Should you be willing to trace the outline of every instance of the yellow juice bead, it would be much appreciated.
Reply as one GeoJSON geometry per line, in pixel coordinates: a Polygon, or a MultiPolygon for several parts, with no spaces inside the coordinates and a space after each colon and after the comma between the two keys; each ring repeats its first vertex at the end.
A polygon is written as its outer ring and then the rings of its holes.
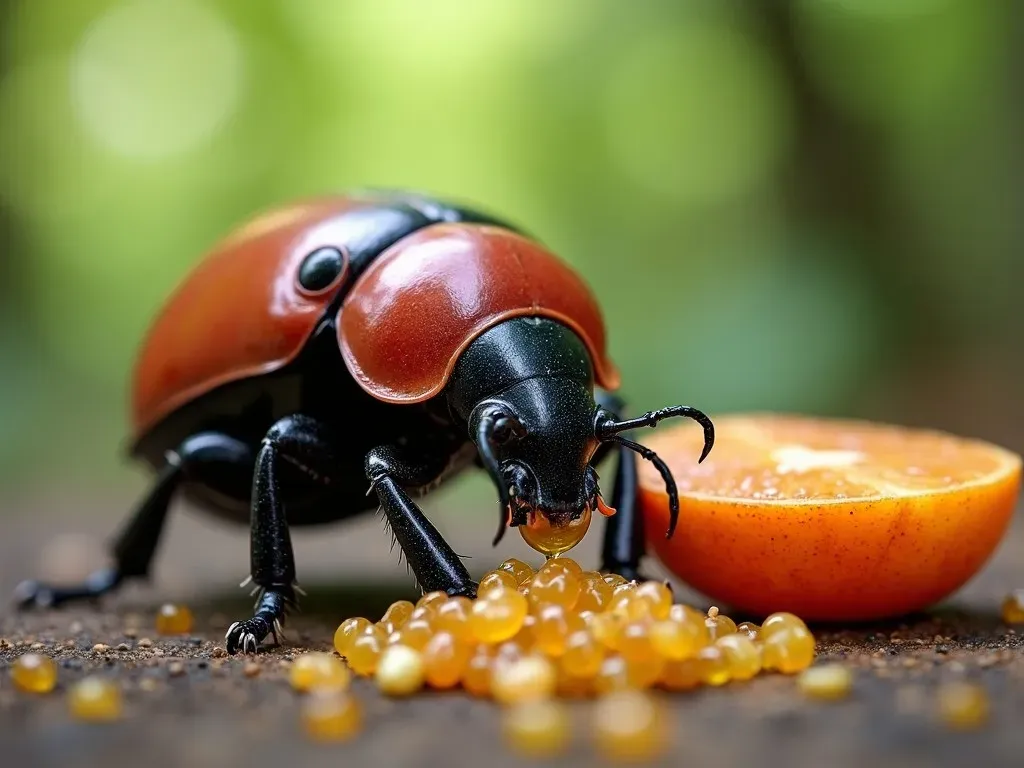
{"type": "Polygon", "coordinates": [[[592,678],[569,675],[559,666],[556,676],[556,695],[561,698],[568,699],[582,699],[591,697],[594,693],[592,681],[592,678]]]}
{"type": "Polygon", "coordinates": [[[502,731],[505,740],[509,747],[524,757],[536,759],[554,757],[564,752],[569,745],[571,732],[569,716],[563,704],[553,701],[531,701],[510,706],[503,714],[502,731]]]}
{"type": "Polygon", "coordinates": [[[496,661],[508,662],[520,659],[524,657],[530,653],[530,649],[518,642],[514,638],[494,646],[495,656],[496,661]]]}
{"type": "Polygon", "coordinates": [[[507,571],[514,576],[518,586],[531,580],[535,572],[533,568],[522,561],[515,558],[508,558],[500,564],[496,570],[500,570],[507,571]]]}
{"type": "Polygon", "coordinates": [[[697,654],[697,660],[701,675],[701,681],[706,684],[714,686],[724,685],[730,678],[730,668],[729,663],[723,651],[718,647],[712,645],[704,648],[697,654]]]}
{"type": "Polygon", "coordinates": [[[583,539],[592,521],[592,513],[588,505],[580,516],[562,525],[554,526],[544,515],[533,515],[527,524],[518,527],[524,541],[534,549],[549,557],[557,556],[572,549],[583,539]]]}
{"type": "Polygon", "coordinates": [[[106,722],[120,719],[123,708],[121,689],[114,681],[98,677],[87,677],[74,684],[68,692],[68,704],[71,715],[76,719],[93,722],[106,722]]]}
{"type": "Polygon", "coordinates": [[[490,695],[490,687],[492,674],[495,662],[495,656],[488,646],[481,645],[476,647],[470,656],[461,678],[462,687],[473,696],[486,697],[490,695]]]}
{"type": "Polygon", "coordinates": [[[609,573],[602,576],[603,580],[613,588],[628,583],[626,579],[619,574],[609,573]]]}
{"type": "Polygon", "coordinates": [[[989,699],[986,690],[977,684],[963,682],[941,684],[936,694],[940,719],[949,727],[958,730],[971,730],[985,725],[989,719],[990,713],[989,699]]]}
{"type": "Polygon", "coordinates": [[[668,618],[651,624],[648,631],[651,648],[658,654],[668,660],[681,660],[695,656],[699,650],[707,644],[707,635],[706,628],[692,619],[680,622],[668,618]]]}
{"type": "Polygon", "coordinates": [[[669,745],[669,731],[666,717],[657,701],[649,694],[637,691],[620,691],[612,693],[596,702],[592,716],[592,729],[598,750],[604,758],[616,761],[649,761],[663,754],[669,745]]]}
{"type": "Polygon", "coordinates": [[[357,699],[347,692],[330,689],[320,689],[312,691],[302,704],[300,718],[304,732],[310,739],[320,742],[340,742],[349,740],[361,730],[363,718],[362,708],[357,699]]]}
{"type": "Polygon", "coordinates": [[[474,602],[469,620],[470,628],[475,639],[480,642],[491,643],[499,643],[517,635],[524,623],[527,615],[528,605],[526,598],[518,592],[506,591],[496,592],[474,602]]]}
{"type": "Polygon", "coordinates": [[[537,572],[559,572],[571,574],[579,579],[582,575],[583,571],[581,566],[574,560],[568,557],[556,556],[547,559],[537,572]]]}
{"type": "Polygon", "coordinates": [[[620,617],[608,612],[595,614],[591,620],[589,628],[596,640],[606,648],[613,650],[618,650],[622,630],[626,622],[620,617]]]}
{"type": "Polygon", "coordinates": [[[597,674],[592,681],[593,689],[598,696],[604,696],[612,692],[627,689],[631,687],[626,661],[620,655],[607,655],[602,662],[597,674]]]}
{"type": "Polygon", "coordinates": [[[801,672],[797,680],[798,687],[808,697],[825,700],[838,700],[846,697],[852,689],[853,677],[850,669],[838,664],[827,664],[821,666],[811,667],[801,672]]]}
{"type": "Polygon", "coordinates": [[[165,604],[160,608],[155,621],[155,628],[158,633],[164,635],[176,635],[187,634],[192,631],[194,621],[192,613],[186,606],[171,604],[165,604]]]}
{"type": "Polygon", "coordinates": [[[490,591],[497,589],[510,589],[514,590],[520,585],[515,576],[511,571],[505,570],[495,570],[489,572],[482,577],[478,585],[477,593],[480,598],[490,591]]]}
{"type": "Polygon", "coordinates": [[[448,595],[442,591],[433,591],[425,594],[415,603],[415,608],[431,607],[435,609],[442,603],[449,599],[448,595]]]}
{"type": "Polygon", "coordinates": [[[534,642],[534,647],[549,656],[556,657],[560,656],[565,652],[568,638],[574,632],[585,630],[585,625],[582,619],[576,614],[557,604],[549,604],[541,607],[536,615],[532,631],[534,642]]]}
{"type": "Polygon", "coordinates": [[[12,664],[10,674],[15,687],[23,692],[36,693],[50,693],[56,686],[58,674],[56,663],[49,656],[33,653],[27,653],[18,657],[12,664]]]}
{"type": "Polygon", "coordinates": [[[554,695],[556,684],[556,670],[551,661],[540,655],[530,655],[514,661],[505,662],[499,661],[494,667],[491,680],[491,691],[494,698],[500,703],[507,704],[530,702],[546,699],[554,695]]]}
{"type": "Polygon", "coordinates": [[[667,662],[659,679],[660,684],[668,690],[673,691],[691,690],[700,686],[703,682],[703,671],[701,662],[696,658],[689,658],[681,660],[667,662]]]}
{"type": "Polygon", "coordinates": [[[514,646],[519,649],[519,655],[523,655],[534,649],[536,640],[535,633],[536,617],[532,615],[527,615],[521,628],[513,637],[508,640],[503,642],[500,646],[514,646]]]}
{"type": "Polygon", "coordinates": [[[605,611],[618,617],[627,622],[650,619],[652,616],[650,603],[642,598],[637,597],[635,591],[629,590],[614,593],[605,611]]]}
{"type": "Polygon", "coordinates": [[[438,603],[416,608],[415,608],[406,621],[405,624],[415,621],[424,621],[428,623],[432,622],[439,608],[444,603],[438,603]]]}
{"type": "Polygon", "coordinates": [[[734,633],[718,639],[715,644],[724,654],[728,664],[729,679],[744,681],[754,678],[762,669],[761,652],[758,646],[744,634],[734,633]]]}
{"type": "Polygon", "coordinates": [[[439,606],[430,624],[436,632],[446,632],[463,641],[468,641],[472,636],[469,620],[472,609],[473,601],[465,597],[457,596],[450,599],[439,606]]]}
{"type": "Polygon", "coordinates": [[[638,689],[648,688],[656,684],[661,677],[667,662],[657,655],[652,654],[646,657],[641,658],[625,659],[626,665],[627,680],[630,687],[638,689]]]}
{"type": "Polygon", "coordinates": [[[387,638],[383,637],[382,632],[373,625],[361,634],[352,639],[349,645],[346,660],[350,668],[357,674],[363,676],[371,675],[375,672],[381,655],[387,643],[387,638]]]}
{"type": "Polygon", "coordinates": [[[435,630],[428,621],[419,619],[409,621],[400,629],[388,636],[387,646],[404,645],[419,650],[423,648],[434,634],[435,630]]]}
{"type": "Polygon", "coordinates": [[[359,617],[354,617],[344,620],[336,631],[334,637],[333,642],[335,650],[343,657],[347,655],[347,651],[353,639],[358,635],[363,633],[372,626],[371,622],[365,618],[359,617]]]}
{"type": "Polygon", "coordinates": [[[581,592],[574,609],[580,612],[588,611],[599,612],[604,610],[610,602],[613,590],[612,586],[599,577],[585,577],[580,578],[581,592]]]}
{"type": "Polygon", "coordinates": [[[407,600],[400,600],[391,604],[382,617],[380,622],[389,622],[394,629],[400,628],[410,617],[415,608],[414,604],[407,600]]]}
{"type": "Polygon", "coordinates": [[[667,618],[673,603],[673,594],[667,583],[649,581],[638,585],[634,593],[636,597],[647,603],[650,609],[650,614],[656,619],[663,619],[667,618]]]}
{"type": "Polygon", "coordinates": [[[432,687],[442,689],[454,687],[462,678],[470,657],[471,649],[467,644],[448,632],[441,631],[434,635],[426,645],[422,652],[426,681],[432,687]]]}
{"type": "Polygon", "coordinates": [[[573,574],[559,570],[546,570],[542,568],[533,578],[530,583],[529,596],[531,604],[557,604],[567,609],[573,608],[581,594],[581,587],[579,579],[573,574]]]}
{"type": "Polygon", "coordinates": [[[805,623],[798,617],[791,613],[785,612],[778,612],[772,614],[765,619],[761,626],[760,636],[763,641],[776,632],[781,631],[795,627],[801,629],[807,630],[805,623]]]}
{"type": "Polygon", "coordinates": [[[812,664],[815,654],[815,639],[807,629],[795,625],[787,628],[774,630],[762,643],[762,658],[764,669],[775,670],[787,674],[791,674],[802,671],[812,664]]]}
{"type": "Polygon", "coordinates": [[[419,651],[404,645],[392,645],[385,649],[375,671],[375,682],[380,691],[389,696],[408,696],[420,690],[425,682],[424,661],[419,651]]]}
{"type": "Polygon", "coordinates": [[[565,650],[560,659],[560,668],[567,676],[581,678],[591,678],[597,675],[600,670],[606,652],[603,646],[586,630],[573,632],[566,640],[565,650]]]}
{"type": "Polygon", "coordinates": [[[649,632],[649,625],[645,622],[633,621],[624,625],[619,635],[617,651],[628,661],[645,659],[654,655],[649,632]]]}
{"type": "Polygon", "coordinates": [[[756,642],[760,640],[760,634],[761,630],[760,626],[752,622],[744,622],[737,625],[737,633],[744,634],[751,640],[756,642]]]}
{"type": "Polygon", "coordinates": [[[737,630],[737,626],[733,620],[727,616],[720,614],[717,608],[712,607],[708,612],[705,622],[710,637],[712,641],[725,636],[735,633],[737,630]]]}
{"type": "MultiPolygon", "coordinates": [[[[698,624],[702,627],[705,627],[706,614],[688,605],[676,603],[672,605],[670,609],[668,619],[682,623],[692,622],[698,624]]],[[[711,642],[709,637],[708,642],[711,642]]]]}
{"type": "Polygon", "coordinates": [[[300,655],[292,664],[289,673],[289,682],[293,689],[300,692],[306,692],[317,687],[333,687],[346,690],[351,684],[351,674],[348,668],[337,658],[331,654],[319,652],[311,652],[300,655]]]}
{"type": "Polygon", "coordinates": [[[1002,602],[1001,607],[1001,612],[1003,621],[1008,624],[1024,624],[1024,590],[1015,590],[1006,596],[1002,602]]]}

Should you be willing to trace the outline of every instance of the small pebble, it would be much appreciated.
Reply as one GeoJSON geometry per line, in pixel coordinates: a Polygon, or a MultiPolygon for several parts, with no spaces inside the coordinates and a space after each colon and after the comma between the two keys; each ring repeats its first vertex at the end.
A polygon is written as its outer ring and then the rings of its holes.
{"type": "Polygon", "coordinates": [[[119,651],[128,651],[130,650],[130,646],[126,643],[120,643],[117,647],[118,652],[119,651]]]}
{"type": "Polygon", "coordinates": [[[225,649],[220,647],[215,647],[211,652],[211,656],[214,658],[219,658],[227,656],[225,649]]]}
{"type": "Polygon", "coordinates": [[[110,650],[110,647],[108,645],[101,643],[97,643],[92,647],[92,651],[98,653],[102,653],[110,650]]]}
{"type": "Polygon", "coordinates": [[[35,642],[30,646],[31,650],[40,650],[44,648],[45,647],[44,643],[39,642],[35,642]]]}
{"type": "Polygon", "coordinates": [[[143,637],[139,640],[137,644],[139,648],[147,648],[152,647],[153,643],[151,639],[143,637]]]}
{"type": "Polygon", "coordinates": [[[171,662],[168,666],[168,674],[171,676],[180,676],[185,674],[185,668],[183,664],[179,662],[171,662]]]}

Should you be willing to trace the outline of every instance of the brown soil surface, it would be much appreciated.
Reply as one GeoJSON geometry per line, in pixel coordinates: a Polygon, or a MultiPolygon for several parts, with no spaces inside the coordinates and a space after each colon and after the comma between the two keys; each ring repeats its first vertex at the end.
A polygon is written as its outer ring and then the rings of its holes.
{"type": "MultiPolygon", "coordinates": [[[[401,567],[389,558],[376,520],[357,524],[347,531],[296,536],[296,546],[309,594],[302,613],[292,620],[286,644],[258,656],[259,675],[243,672],[248,660],[223,655],[223,632],[231,620],[248,617],[246,591],[235,588],[247,565],[245,533],[186,519],[173,526],[151,585],[132,588],[99,606],[26,614],[0,612],[0,765],[7,766],[273,766],[283,765],[512,766],[524,763],[501,743],[497,707],[457,693],[394,701],[379,696],[365,680],[354,685],[367,715],[365,730],[352,743],[327,747],[307,743],[298,727],[297,697],[285,680],[288,661],[304,649],[329,649],[333,630],[346,615],[377,617],[392,600],[415,595],[401,567]],[[122,722],[102,726],[77,723],[67,715],[63,695],[71,681],[91,672],[117,677],[125,688],[126,714],[122,722]],[[15,692],[4,667],[30,647],[59,659],[61,684],[53,694],[39,698],[15,692]],[[152,628],[156,606],[170,598],[186,600],[197,616],[193,634],[183,638],[160,638],[152,628]]],[[[999,553],[984,571],[948,603],[926,614],[878,625],[812,628],[819,640],[819,660],[836,660],[855,669],[855,687],[848,700],[829,704],[803,699],[791,677],[765,676],[750,682],[664,698],[673,722],[673,749],[660,764],[715,766],[1017,766],[1024,755],[1024,637],[1000,622],[998,604],[1008,589],[1024,585],[1024,517],[1019,517],[999,553]],[[976,680],[988,688],[992,706],[989,724],[973,732],[950,731],[936,715],[936,691],[944,682],[956,679],[976,680]]],[[[98,506],[70,519],[36,514],[22,505],[18,518],[0,516],[0,586],[7,594],[20,577],[39,574],[41,549],[58,533],[69,530],[104,534],[119,516],[98,506]]],[[[513,545],[495,553],[479,546],[490,535],[490,519],[456,527],[455,544],[474,551],[477,572],[504,556],[525,554],[513,545]]],[[[600,765],[588,737],[587,704],[574,705],[576,739],[571,753],[553,765],[568,766],[600,765]]],[[[587,564],[596,554],[592,541],[577,554],[587,564]]],[[[707,600],[685,592],[683,599],[706,608],[707,600]]]]}

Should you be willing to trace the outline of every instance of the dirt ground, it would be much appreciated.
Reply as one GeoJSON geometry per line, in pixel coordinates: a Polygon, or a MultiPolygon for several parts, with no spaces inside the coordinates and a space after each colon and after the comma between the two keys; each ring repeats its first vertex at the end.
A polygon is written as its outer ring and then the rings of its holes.
{"type": "MultiPolygon", "coordinates": [[[[247,592],[236,587],[248,570],[245,533],[181,515],[172,524],[151,584],[132,587],[101,606],[19,615],[4,606],[0,615],[0,766],[193,766],[370,765],[375,762],[395,766],[512,766],[524,763],[501,743],[497,707],[456,693],[394,701],[380,697],[362,680],[354,686],[366,712],[366,728],[354,742],[324,747],[307,743],[298,726],[297,696],[286,685],[287,660],[301,649],[329,649],[333,630],[346,615],[377,617],[390,601],[415,595],[403,568],[390,558],[378,522],[372,519],[339,531],[295,535],[300,572],[309,595],[291,627],[287,644],[260,655],[258,676],[244,675],[246,660],[223,655],[223,631],[232,620],[249,616],[247,592]],[[118,678],[125,689],[125,719],[103,726],[76,723],[68,716],[62,694],[71,682],[92,671],[118,678]],[[29,647],[56,657],[60,665],[60,688],[52,695],[36,698],[15,692],[4,667],[29,647]],[[198,618],[192,636],[166,640],[153,632],[156,606],[168,599],[186,600],[198,618]]],[[[946,604],[926,614],[880,625],[813,628],[819,640],[818,659],[840,661],[855,670],[855,690],[846,701],[828,704],[802,699],[792,679],[778,676],[663,698],[671,713],[673,744],[662,765],[792,767],[1021,765],[1024,743],[1024,638],[999,620],[998,602],[1010,588],[1024,586],[1024,518],[1021,514],[989,567],[946,604]],[[945,681],[965,678],[983,683],[991,698],[991,721],[978,731],[958,732],[945,727],[936,715],[936,689],[945,681]]],[[[91,564],[74,558],[90,541],[59,539],[68,532],[104,536],[116,523],[125,501],[76,508],[74,516],[51,514],[53,502],[16,502],[18,516],[0,514],[0,588],[5,596],[25,574],[56,573],[67,577],[91,564]]],[[[454,524],[442,515],[439,524],[460,551],[472,551],[478,572],[506,557],[526,555],[519,541],[495,553],[479,545],[490,538],[491,520],[454,524]]],[[[575,741],[571,753],[554,764],[568,767],[601,764],[589,739],[586,703],[574,705],[575,741]]],[[[584,563],[595,558],[596,535],[573,554],[584,563]]],[[[707,608],[707,600],[684,591],[682,599],[707,608]]]]}

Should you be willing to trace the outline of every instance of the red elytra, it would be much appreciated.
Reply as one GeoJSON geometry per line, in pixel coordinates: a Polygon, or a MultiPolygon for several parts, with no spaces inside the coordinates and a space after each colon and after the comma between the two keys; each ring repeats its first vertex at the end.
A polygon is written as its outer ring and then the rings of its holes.
{"type": "Polygon", "coordinates": [[[519,315],[536,315],[561,321],[578,333],[592,354],[598,384],[609,391],[619,387],[619,373],[607,354],[605,329],[600,310],[587,284],[563,261],[530,239],[499,227],[462,223],[435,223],[402,238],[374,259],[353,282],[349,267],[329,289],[312,295],[298,285],[295,277],[304,258],[319,247],[332,246],[347,252],[341,233],[347,213],[377,205],[376,201],[336,197],[311,200],[270,211],[242,227],[213,248],[173,293],[151,327],[138,356],[132,391],[131,424],[135,439],[178,408],[221,385],[277,371],[297,357],[339,292],[348,289],[338,316],[338,341],[345,363],[363,389],[379,400],[397,403],[418,403],[441,392],[460,352],[481,333],[502,320],[519,315]]]}
{"type": "Polygon", "coordinates": [[[546,317],[566,324],[581,337],[592,355],[598,385],[612,391],[619,386],[619,373],[606,355],[605,331],[599,308],[585,283],[563,262],[531,240],[504,229],[485,225],[438,224],[408,235],[379,256],[359,278],[345,299],[337,324],[341,350],[348,369],[364,389],[378,399],[398,403],[421,402],[441,392],[462,350],[489,327],[512,317],[527,315],[546,317]]]}

